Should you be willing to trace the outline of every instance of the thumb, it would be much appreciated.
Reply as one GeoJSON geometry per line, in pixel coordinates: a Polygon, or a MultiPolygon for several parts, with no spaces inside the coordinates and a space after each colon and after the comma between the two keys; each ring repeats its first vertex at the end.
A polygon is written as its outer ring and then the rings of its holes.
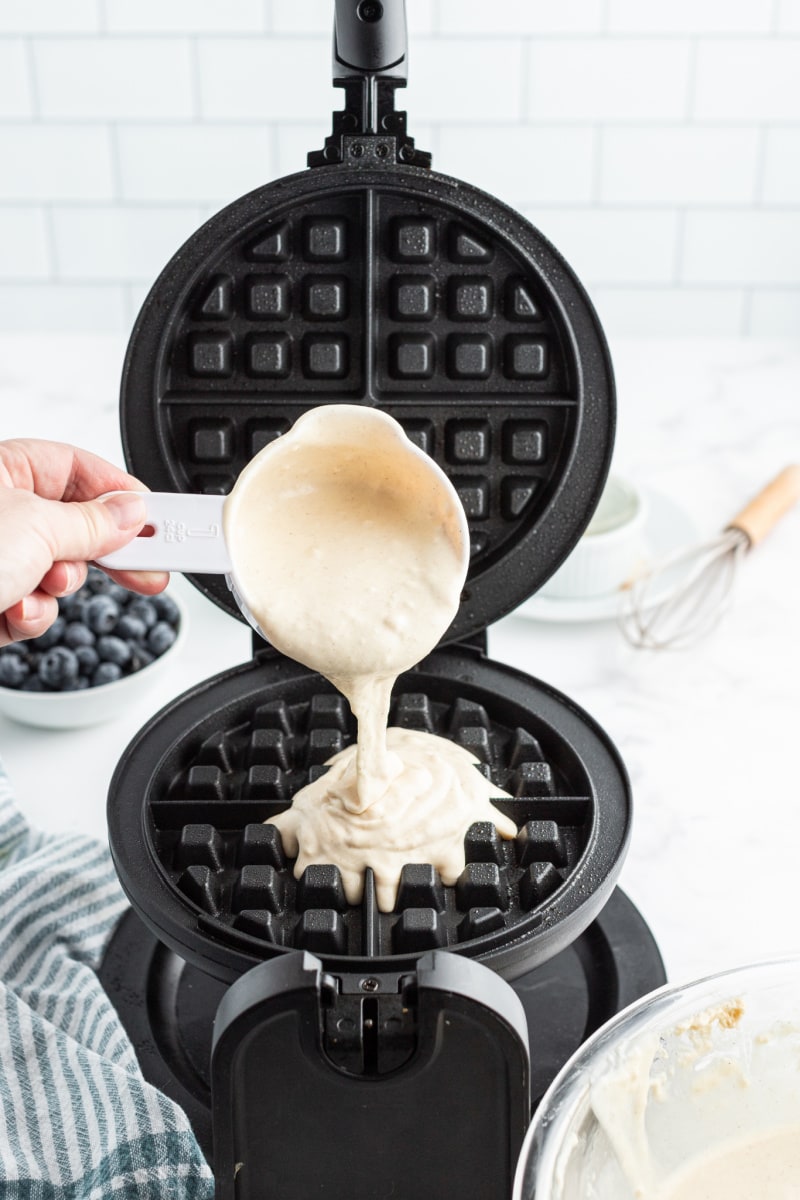
{"type": "Polygon", "coordinates": [[[134,492],[120,492],[103,499],[81,502],[47,502],[49,526],[49,540],[53,561],[91,561],[125,545],[145,525],[146,509],[143,499],[134,492]]]}

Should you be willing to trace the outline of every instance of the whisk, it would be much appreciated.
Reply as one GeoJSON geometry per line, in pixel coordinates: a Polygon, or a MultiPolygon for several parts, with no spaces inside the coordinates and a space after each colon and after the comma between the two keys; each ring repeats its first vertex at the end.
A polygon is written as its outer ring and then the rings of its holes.
{"type": "Polygon", "coordinates": [[[695,644],[711,631],[728,607],[734,579],[741,561],[752,547],[758,544],[800,497],[800,465],[790,465],[783,470],[729,522],[721,534],[707,541],[678,551],[658,561],[623,585],[620,626],[628,641],[636,647],[652,649],[683,648],[695,644]]]}

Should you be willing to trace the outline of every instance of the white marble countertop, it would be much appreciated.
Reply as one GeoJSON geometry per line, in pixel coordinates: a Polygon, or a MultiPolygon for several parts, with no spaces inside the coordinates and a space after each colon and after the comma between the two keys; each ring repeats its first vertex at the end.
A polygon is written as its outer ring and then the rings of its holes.
{"type": "MultiPolygon", "coordinates": [[[[546,624],[511,616],[490,628],[490,654],[559,688],[592,714],[616,742],[632,778],[635,806],[633,837],[620,882],[652,927],[673,981],[800,949],[798,889],[800,874],[800,772],[797,765],[800,713],[800,506],[742,566],[732,608],[717,631],[693,651],[654,654],[630,649],[613,623],[546,624]]],[[[612,347],[620,396],[615,468],[686,506],[703,536],[713,533],[779,468],[800,458],[800,347],[785,342],[622,342],[612,347]]],[[[0,751],[26,813],[46,830],[77,829],[105,837],[105,796],[111,774],[128,741],[150,715],[185,688],[249,656],[249,630],[218,611],[180,578],[175,583],[189,606],[190,634],[172,673],[151,697],[102,726],[78,731],[43,731],[0,718],[0,751]]],[[[28,337],[0,337],[0,437],[23,435],[71,441],[121,463],[117,416],[118,379],[124,346],[120,339],[28,337]]]]}

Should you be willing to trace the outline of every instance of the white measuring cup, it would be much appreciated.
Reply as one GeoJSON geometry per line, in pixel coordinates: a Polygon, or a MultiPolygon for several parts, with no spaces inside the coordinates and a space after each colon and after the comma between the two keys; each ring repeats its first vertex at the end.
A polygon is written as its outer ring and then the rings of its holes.
{"type": "MultiPolygon", "coordinates": [[[[99,566],[115,570],[143,570],[224,575],[227,585],[241,612],[258,633],[265,636],[243,597],[243,590],[237,583],[236,568],[225,537],[225,508],[235,498],[240,481],[253,470],[268,472],[271,460],[279,446],[283,447],[301,423],[312,421],[320,409],[311,409],[301,416],[289,432],[262,449],[247,465],[229,495],[217,495],[155,492],[138,492],[146,506],[146,522],[140,534],[123,547],[97,560],[99,566]]],[[[469,529],[463,507],[451,482],[435,461],[410,441],[401,426],[388,414],[366,406],[342,405],[326,406],[326,420],[330,421],[332,410],[341,418],[341,428],[346,431],[348,420],[359,436],[358,443],[337,438],[331,440],[331,455],[338,449],[352,450],[355,444],[365,457],[370,455],[370,435],[380,437],[382,446],[392,445],[394,469],[398,480],[409,471],[408,455],[416,461],[415,480],[421,505],[434,496],[438,499],[452,543],[456,547],[465,573],[469,557],[469,529]]],[[[291,522],[291,507],[288,503],[285,520],[291,522]]]]}
{"type": "Polygon", "coordinates": [[[141,533],[125,546],[96,560],[99,566],[114,570],[135,570],[224,575],[228,587],[241,611],[253,628],[263,637],[263,632],[237,589],[234,571],[224,534],[223,515],[227,495],[216,495],[152,492],[136,492],[144,501],[146,509],[146,522],[141,533]]]}

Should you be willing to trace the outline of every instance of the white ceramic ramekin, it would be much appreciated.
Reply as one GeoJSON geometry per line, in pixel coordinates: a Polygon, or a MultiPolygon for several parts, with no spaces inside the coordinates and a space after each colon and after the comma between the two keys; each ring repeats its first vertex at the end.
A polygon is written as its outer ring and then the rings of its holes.
{"type": "Polygon", "coordinates": [[[614,593],[635,571],[643,559],[645,525],[647,517],[647,505],[644,496],[631,482],[615,475],[610,475],[592,520],[575,548],[559,569],[540,590],[540,596],[556,599],[587,599],[614,593]]]}

